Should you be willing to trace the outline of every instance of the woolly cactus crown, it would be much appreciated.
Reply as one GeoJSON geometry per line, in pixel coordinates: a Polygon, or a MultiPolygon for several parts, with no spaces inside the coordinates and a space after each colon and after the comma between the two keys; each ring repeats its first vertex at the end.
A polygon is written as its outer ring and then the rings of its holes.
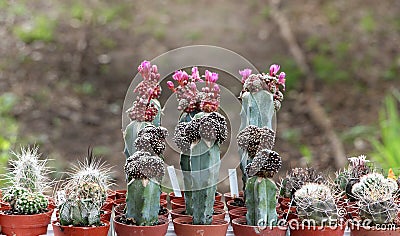
{"type": "Polygon", "coordinates": [[[249,125],[244,129],[240,131],[237,137],[238,146],[242,149],[247,150],[249,157],[254,157],[259,150],[263,149],[267,149],[272,150],[274,146],[275,142],[275,132],[272,130],[266,127],[259,128],[259,127],[253,125],[249,125]]]}
{"type": "Polygon", "coordinates": [[[168,130],[163,127],[156,127],[152,125],[149,125],[139,131],[137,139],[135,140],[134,144],[138,150],[149,152],[156,155],[161,156],[164,151],[166,147],[165,143],[165,139],[168,135],[168,130]]]}
{"type": "Polygon", "coordinates": [[[360,182],[353,185],[352,192],[354,195],[362,201],[372,202],[377,201],[384,201],[388,200],[393,199],[394,195],[398,189],[397,181],[389,178],[385,178],[382,174],[376,173],[371,173],[361,177],[360,182]]]}
{"type": "Polygon", "coordinates": [[[267,177],[271,178],[272,177],[278,172],[282,165],[282,161],[281,158],[277,152],[269,150],[270,149],[264,149],[259,152],[258,152],[256,156],[251,163],[246,166],[246,169],[247,175],[251,177],[256,175],[262,177],[267,177]]]}
{"type": "Polygon", "coordinates": [[[296,201],[298,201],[302,199],[310,199],[308,198],[316,199],[322,201],[324,201],[333,197],[331,190],[327,185],[323,184],[312,183],[308,183],[304,185],[301,188],[295,192],[295,197],[296,201]]]}
{"type": "Polygon", "coordinates": [[[149,152],[137,151],[132,156],[127,159],[125,166],[125,172],[129,179],[141,179],[161,177],[164,175],[165,170],[163,161],[160,157],[152,155],[149,152]]]}
{"type": "Polygon", "coordinates": [[[150,103],[151,99],[154,99],[159,97],[161,93],[161,88],[159,84],[160,76],[156,65],[151,65],[150,61],[143,61],[138,68],[138,72],[142,75],[143,81],[139,83],[137,87],[133,91],[138,94],[131,108],[128,109],[127,112],[131,120],[142,121],[146,121],[150,122],[154,120],[155,117],[158,112],[158,110],[154,105],[150,103]]]}
{"type": "Polygon", "coordinates": [[[215,112],[203,114],[205,115],[200,118],[195,118],[188,122],[182,122],[177,125],[175,129],[175,133],[173,139],[176,144],[183,152],[187,152],[190,148],[191,144],[196,142],[202,139],[209,141],[216,142],[221,144],[227,139],[227,135],[228,131],[227,124],[225,117],[220,114],[215,112]]]}

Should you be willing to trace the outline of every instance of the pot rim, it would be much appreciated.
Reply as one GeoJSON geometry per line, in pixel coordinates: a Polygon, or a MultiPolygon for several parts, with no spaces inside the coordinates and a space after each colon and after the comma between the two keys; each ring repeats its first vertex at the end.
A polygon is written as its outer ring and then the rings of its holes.
{"type": "Polygon", "coordinates": [[[173,222],[174,224],[183,225],[188,225],[196,227],[205,227],[203,226],[210,227],[218,227],[225,226],[229,225],[229,222],[225,220],[213,220],[211,224],[212,225],[194,225],[189,223],[193,220],[191,216],[182,216],[184,217],[179,217],[174,219],[173,222]],[[184,220],[189,222],[179,222],[177,221],[182,221],[184,220]]]}
{"type": "Polygon", "coordinates": [[[118,219],[122,216],[120,215],[118,215],[114,217],[113,222],[115,224],[121,225],[127,227],[137,227],[144,228],[161,227],[169,224],[170,221],[169,218],[165,217],[162,215],[158,215],[159,220],[161,219],[165,221],[164,223],[156,225],[150,226],[144,226],[130,225],[122,223],[116,220],[118,219]]]}
{"type": "MultiPolygon", "coordinates": [[[[241,227],[259,228],[262,228],[258,226],[245,225],[239,222],[247,222],[246,218],[245,216],[241,216],[241,217],[233,219],[232,222],[232,226],[235,225],[239,225],[241,227]]],[[[288,228],[288,224],[286,223],[285,225],[281,226],[265,226],[265,229],[276,229],[287,230],[288,228]]]]}
{"type": "Polygon", "coordinates": [[[110,226],[110,222],[105,220],[101,220],[102,223],[106,225],[97,226],[93,227],[94,226],[75,226],[71,225],[65,226],[60,224],[59,221],[60,220],[55,220],[51,222],[52,225],[57,227],[66,228],[79,228],[83,229],[90,228],[95,228],[108,227],[110,226]]]}
{"type": "Polygon", "coordinates": [[[13,217],[18,218],[27,217],[43,215],[47,215],[47,216],[51,217],[52,213],[53,215],[54,209],[48,208],[47,207],[47,211],[42,213],[32,214],[28,215],[22,214],[21,215],[17,214],[6,214],[5,212],[1,211],[0,210],[0,215],[3,216],[13,217]]]}

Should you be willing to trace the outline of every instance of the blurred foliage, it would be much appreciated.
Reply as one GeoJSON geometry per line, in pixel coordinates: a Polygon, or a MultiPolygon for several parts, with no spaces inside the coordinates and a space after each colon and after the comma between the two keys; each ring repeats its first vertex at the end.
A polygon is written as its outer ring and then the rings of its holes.
{"type": "Polygon", "coordinates": [[[350,128],[346,130],[342,133],[340,135],[341,140],[345,143],[354,142],[355,139],[360,138],[367,137],[373,135],[375,132],[376,128],[372,126],[361,125],[357,125],[355,126],[350,128]]]}
{"type": "Polygon", "coordinates": [[[306,145],[304,145],[302,144],[299,149],[300,152],[305,161],[306,161],[307,165],[312,164],[313,159],[312,150],[306,145]]]}
{"type": "Polygon", "coordinates": [[[360,21],[360,25],[363,30],[368,33],[372,33],[376,28],[376,23],[374,18],[371,12],[368,12],[367,14],[362,17],[360,21]]]}
{"type": "MultiPolygon", "coordinates": [[[[10,93],[6,93],[0,96],[0,125],[1,123],[0,130],[0,175],[5,173],[9,157],[10,157],[10,151],[14,146],[16,142],[17,138],[18,127],[17,122],[14,117],[11,116],[10,113],[16,104],[17,102],[17,98],[14,94],[10,93]]],[[[2,187],[5,181],[1,180],[0,183],[0,187],[2,187]]]]}
{"type": "Polygon", "coordinates": [[[398,106],[400,102],[400,95],[398,91],[393,94],[395,95],[390,95],[385,98],[384,106],[381,110],[379,114],[379,119],[380,139],[374,138],[370,140],[370,141],[375,151],[372,154],[373,159],[379,163],[384,170],[388,170],[389,168],[393,168],[393,170],[398,170],[400,167],[400,147],[399,143],[400,137],[400,115],[398,110],[398,106]]]}
{"type": "Polygon", "coordinates": [[[38,41],[49,42],[54,40],[54,32],[56,25],[56,21],[52,20],[45,16],[39,15],[34,17],[34,19],[30,22],[32,23],[27,25],[25,24],[19,25],[14,28],[14,34],[22,41],[26,43],[31,43],[35,41],[38,41]]]}

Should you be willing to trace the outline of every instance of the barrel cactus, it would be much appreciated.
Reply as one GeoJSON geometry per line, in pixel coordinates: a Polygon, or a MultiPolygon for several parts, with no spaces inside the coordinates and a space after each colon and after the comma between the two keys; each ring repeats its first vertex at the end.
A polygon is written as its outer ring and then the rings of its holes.
{"type": "Polygon", "coordinates": [[[13,153],[16,159],[10,159],[10,166],[8,174],[6,176],[7,181],[12,185],[3,190],[3,200],[11,205],[11,212],[14,214],[35,214],[42,213],[48,210],[48,199],[44,194],[48,189],[52,183],[48,177],[49,171],[46,160],[41,160],[38,151],[38,146],[31,148],[32,147],[21,148],[21,153],[13,153]]]}
{"type": "Polygon", "coordinates": [[[139,130],[151,124],[159,127],[161,120],[161,106],[158,100],[157,100],[161,94],[161,87],[159,83],[161,77],[159,73],[156,65],[151,65],[150,61],[144,61],[138,66],[138,71],[141,75],[143,79],[134,90],[137,96],[131,107],[127,112],[131,122],[127,126],[123,133],[125,145],[124,151],[126,158],[130,157],[136,150],[134,143],[138,135],[139,130]]]}
{"type": "MultiPolygon", "coordinates": [[[[250,133],[257,130],[251,128],[253,126],[268,130],[270,137],[275,137],[273,123],[275,114],[281,107],[281,103],[283,99],[283,92],[285,89],[285,73],[283,72],[278,73],[280,69],[279,65],[274,64],[270,66],[270,70],[268,74],[252,74],[251,69],[245,69],[239,72],[242,76],[243,89],[240,96],[242,102],[240,131],[250,133]]],[[[256,154],[252,144],[244,146],[239,142],[239,153],[241,160],[240,165],[242,172],[242,179],[245,187],[247,176],[244,168],[250,163],[251,163],[256,154]]],[[[259,146],[256,144],[264,141],[258,139],[261,138],[256,136],[254,140],[249,139],[248,142],[255,141],[255,146],[259,146]]]]}
{"type": "Polygon", "coordinates": [[[306,168],[295,168],[289,171],[286,176],[281,182],[280,195],[284,197],[293,199],[293,197],[294,193],[307,183],[315,183],[320,184],[327,183],[327,181],[325,177],[319,172],[313,168],[312,167],[308,167],[306,168]]]}
{"type": "Polygon", "coordinates": [[[111,176],[110,167],[99,159],[93,156],[92,150],[89,148],[88,155],[83,162],[78,161],[78,164],[73,166],[70,172],[68,172],[69,177],[62,187],[65,194],[63,197],[64,202],[58,202],[60,214],[60,225],[87,226],[97,226],[101,224],[100,219],[100,211],[105,201],[107,191],[111,184],[111,176]]]}
{"type": "Polygon", "coordinates": [[[227,123],[224,116],[220,115],[217,111],[220,103],[220,88],[216,83],[219,74],[206,70],[204,75],[205,81],[205,85],[200,92],[197,88],[196,82],[204,82],[200,77],[197,67],[193,67],[191,76],[184,71],[178,71],[173,75],[173,79],[179,84],[176,88],[171,80],[168,83],[169,88],[176,94],[178,101],[178,109],[184,112],[181,116],[178,124],[175,129],[174,141],[181,151],[180,162],[184,178],[186,212],[193,216],[193,224],[199,224],[206,225],[212,222],[213,207],[220,164],[220,145],[227,139],[227,123]]]}
{"type": "Polygon", "coordinates": [[[395,195],[398,190],[398,186],[395,180],[389,178],[385,178],[382,174],[376,173],[370,173],[360,178],[360,182],[353,185],[352,190],[352,194],[359,200],[360,215],[363,220],[370,220],[374,224],[381,224],[394,223],[395,220],[399,211],[399,207],[394,200],[396,197],[395,195]]]}
{"type": "Polygon", "coordinates": [[[127,178],[126,218],[127,222],[131,222],[136,225],[149,226],[158,224],[158,215],[160,207],[160,194],[161,192],[160,181],[163,176],[165,171],[163,159],[159,157],[162,156],[165,146],[165,139],[168,134],[167,130],[162,127],[148,126],[139,131],[138,136],[135,142],[137,151],[126,160],[125,171],[127,178]]]}
{"type": "Polygon", "coordinates": [[[273,226],[277,224],[277,217],[276,207],[277,201],[276,199],[277,187],[272,178],[278,171],[282,165],[281,157],[274,151],[267,149],[263,149],[258,152],[252,162],[247,165],[245,170],[248,177],[246,184],[245,193],[246,198],[245,200],[247,208],[246,220],[248,225],[257,226],[273,226]]]}
{"type": "Polygon", "coordinates": [[[336,225],[338,222],[338,211],[337,207],[335,203],[336,197],[332,192],[329,186],[324,184],[311,183],[307,183],[295,192],[294,197],[297,207],[297,212],[301,220],[309,220],[313,224],[318,226],[329,225],[336,225]]]}

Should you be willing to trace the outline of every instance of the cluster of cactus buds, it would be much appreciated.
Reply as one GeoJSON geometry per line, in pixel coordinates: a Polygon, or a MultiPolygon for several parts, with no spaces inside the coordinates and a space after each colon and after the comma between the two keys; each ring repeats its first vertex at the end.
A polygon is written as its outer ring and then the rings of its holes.
{"type": "Polygon", "coordinates": [[[135,179],[141,179],[161,177],[163,176],[165,171],[164,164],[163,160],[159,157],[157,155],[153,155],[149,152],[137,151],[130,157],[126,161],[125,168],[125,172],[128,177],[128,180],[135,179]]]}
{"type": "Polygon", "coordinates": [[[237,142],[240,149],[247,150],[249,157],[253,158],[259,150],[266,149],[272,150],[274,146],[275,140],[275,132],[267,127],[262,127],[262,128],[252,125],[248,125],[245,129],[241,130],[237,136],[237,142]]]}
{"type": "Polygon", "coordinates": [[[399,206],[395,203],[394,199],[398,188],[396,181],[390,178],[386,178],[382,175],[378,173],[370,173],[360,178],[360,182],[353,185],[352,194],[359,200],[360,215],[362,219],[367,219],[372,221],[372,223],[377,224],[393,223],[399,211],[399,206]]]}
{"type": "Polygon", "coordinates": [[[285,78],[286,74],[283,72],[278,73],[280,69],[279,65],[274,64],[270,66],[269,74],[261,73],[263,74],[251,74],[252,71],[249,69],[245,69],[239,72],[242,76],[243,90],[252,93],[256,93],[262,90],[265,90],[273,94],[274,103],[274,107],[277,112],[281,107],[281,103],[283,100],[283,94],[280,90],[285,91],[285,78]]]}
{"type": "Polygon", "coordinates": [[[3,201],[10,203],[11,211],[15,214],[36,214],[41,213],[46,211],[48,206],[48,201],[46,197],[41,193],[36,192],[32,192],[28,189],[21,187],[16,187],[14,186],[7,189],[3,197],[3,201]]]}
{"type": "Polygon", "coordinates": [[[313,168],[309,167],[310,168],[295,168],[289,171],[286,176],[282,181],[281,185],[281,195],[290,198],[292,198],[295,192],[301,188],[301,187],[307,183],[310,183],[323,184],[327,183],[326,178],[319,172],[313,168]]]}
{"type": "Polygon", "coordinates": [[[87,226],[97,226],[101,224],[100,217],[100,208],[92,200],[88,199],[84,200],[80,199],[69,199],[59,207],[60,225],[87,226]]]}
{"type": "Polygon", "coordinates": [[[175,129],[175,133],[173,139],[176,144],[181,150],[183,152],[188,152],[192,144],[197,142],[202,139],[208,142],[222,144],[227,138],[228,129],[227,128],[227,123],[225,117],[220,114],[216,112],[202,114],[198,119],[196,116],[191,121],[187,122],[182,122],[177,125],[175,129]]]}
{"type": "Polygon", "coordinates": [[[246,172],[249,177],[256,176],[268,178],[271,178],[278,172],[282,165],[282,161],[281,158],[277,152],[268,149],[264,149],[260,151],[259,151],[253,161],[246,166],[246,172]]]}
{"type": "Polygon", "coordinates": [[[156,65],[151,65],[150,61],[143,61],[138,68],[139,73],[142,75],[143,79],[133,91],[138,94],[131,108],[127,112],[131,120],[152,122],[158,113],[160,109],[150,101],[153,99],[158,99],[161,93],[161,88],[159,84],[160,76],[156,65]]]}
{"type": "Polygon", "coordinates": [[[337,224],[338,216],[338,212],[337,207],[335,203],[335,197],[332,193],[331,189],[327,185],[323,184],[311,183],[307,183],[295,192],[294,197],[295,202],[297,206],[297,212],[301,220],[314,220],[316,225],[325,225],[323,224],[332,225],[337,224]]]}
{"type": "Polygon", "coordinates": [[[208,113],[217,111],[219,106],[220,100],[220,90],[219,85],[215,83],[218,79],[218,75],[217,73],[206,70],[204,75],[205,81],[205,85],[200,92],[198,91],[196,83],[199,82],[204,82],[201,78],[197,67],[193,67],[191,76],[184,71],[180,70],[175,72],[173,78],[178,84],[177,88],[171,80],[167,82],[168,87],[176,94],[178,101],[178,109],[189,113],[196,111],[203,111],[208,113]]]}
{"type": "Polygon", "coordinates": [[[149,125],[139,131],[138,136],[135,141],[134,144],[135,145],[137,150],[139,150],[151,153],[152,155],[156,155],[160,156],[164,151],[166,147],[165,143],[165,139],[168,135],[168,130],[163,127],[156,127],[152,125],[149,125]]]}

